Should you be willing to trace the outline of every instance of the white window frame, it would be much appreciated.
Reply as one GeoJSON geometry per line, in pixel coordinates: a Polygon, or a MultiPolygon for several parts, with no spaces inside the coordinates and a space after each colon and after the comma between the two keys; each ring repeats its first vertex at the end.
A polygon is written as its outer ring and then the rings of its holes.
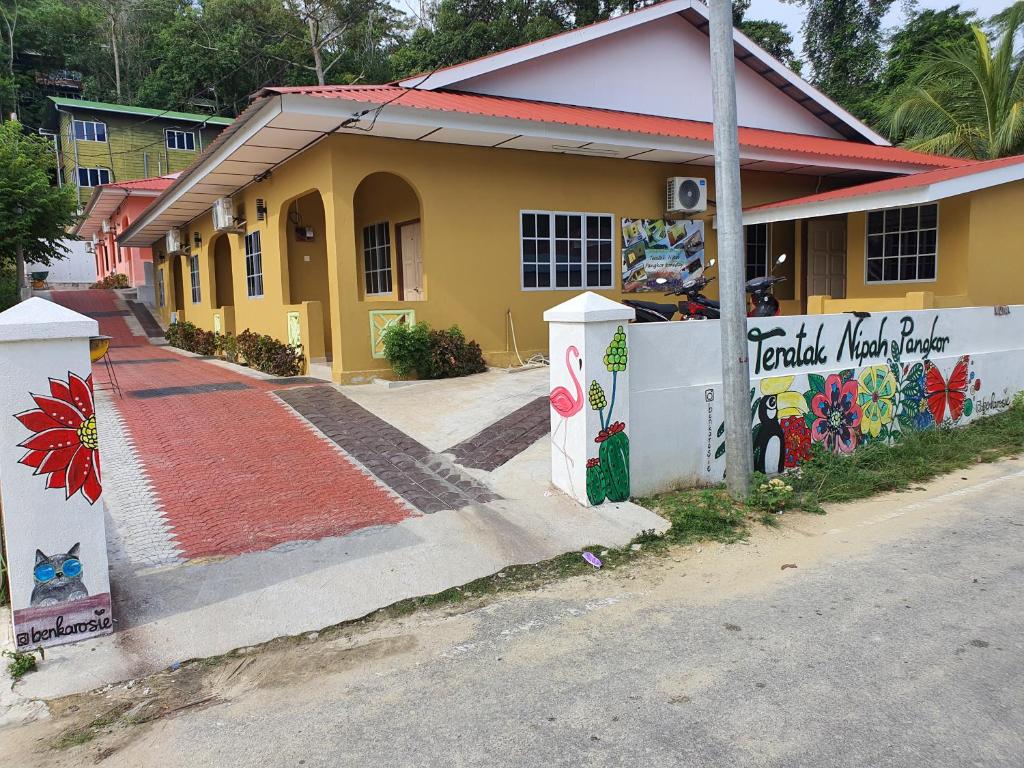
{"type": "Polygon", "coordinates": [[[244,238],[246,279],[247,298],[262,298],[264,294],[261,241],[261,230],[255,230],[246,234],[244,238]],[[255,247],[251,246],[255,242],[255,247]]]}
{"type": "Polygon", "coordinates": [[[189,257],[189,267],[191,290],[192,304],[199,304],[201,300],[201,291],[199,269],[199,263],[200,259],[198,254],[191,254],[189,257]]]}
{"type": "Polygon", "coordinates": [[[369,297],[389,296],[393,294],[395,285],[394,261],[392,256],[391,223],[387,220],[365,225],[362,229],[362,260],[363,290],[364,296],[369,297]],[[368,282],[371,274],[377,275],[378,287],[385,274],[390,288],[386,291],[370,292],[368,282]],[[382,229],[386,239],[383,244],[375,240],[373,245],[367,245],[367,235],[373,229],[376,238],[382,229]],[[367,260],[372,253],[378,260],[373,268],[368,267],[367,260]],[[381,267],[379,260],[382,253],[386,256],[386,266],[381,267]]]}
{"type": "Polygon", "coordinates": [[[765,277],[771,274],[770,262],[772,226],[769,222],[763,224],[757,224],[745,225],[744,230],[744,277],[745,281],[759,277],[765,277]],[[748,257],[747,250],[748,246],[747,239],[747,232],[754,227],[765,227],[765,237],[763,257],[763,274],[752,277],[748,274],[748,270],[751,264],[748,257]]]}
{"type": "Polygon", "coordinates": [[[196,151],[196,140],[195,131],[189,131],[178,129],[165,129],[165,144],[168,149],[184,151],[196,151]],[[192,146],[181,146],[185,141],[185,136],[191,136],[192,146]],[[172,136],[175,142],[172,145],[172,136]]]}
{"type": "MultiPolygon", "coordinates": [[[[617,244],[618,220],[614,214],[608,213],[577,211],[557,211],[530,209],[521,209],[518,214],[520,251],[519,271],[520,279],[520,290],[529,292],[543,291],[615,290],[617,283],[617,273],[621,273],[621,267],[617,268],[617,244]],[[549,247],[548,262],[551,286],[526,286],[524,276],[525,252],[524,248],[525,238],[523,227],[523,215],[549,216],[549,247]],[[563,239],[556,236],[555,216],[581,216],[580,254],[581,286],[557,286],[557,269],[556,240],[563,239]],[[610,237],[607,241],[610,245],[610,281],[609,285],[593,284],[588,283],[587,256],[587,242],[603,243],[605,239],[600,237],[593,239],[587,237],[587,217],[610,219],[610,237]]],[[[539,238],[531,237],[533,241],[539,238]]]]}
{"type": "Polygon", "coordinates": [[[98,143],[107,143],[108,139],[108,134],[106,122],[95,120],[83,120],[76,118],[72,118],[72,135],[76,141],[82,141],[98,143]],[[96,138],[97,132],[96,127],[101,125],[104,138],[102,139],[96,138]],[[93,138],[88,138],[86,126],[92,126],[93,138]],[[83,137],[78,137],[78,125],[83,126],[83,137]]]}
{"type": "Polygon", "coordinates": [[[77,184],[79,188],[93,188],[97,186],[108,184],[111,182],[111,172],[109,169],[100,167],[78,167],[76,175],[77,184]],[[90,174],[95,173],[97,181],[95,184],[91,183],[83,185],[81,182],[81,175],[84,170],[87,180],[91,182],[90,174]],[[101,179],[101,174],[106,174],[106,180],[101,179]]]}
{"type": "MultiPolygon", "coordinates": [[[[915,205],[899,206],[882,209],[875,209],[864,213],[864,260],[863,279],[866,286],[894,284],[927,283],[937,282],[939,275],[939,236],[941,213],[939,201],[915,205]],[[871,236],[869,225],[869,221],[871,213],[880,213],[884,216],[887,211],[892,210],[898,211],[902,220],[902,210],[909,208],[916,208],[918,213],[918,227],[914,230],[902,230],[902,226],[895,234],[901,235],[905,232],[917,231],[920,246],[920,232],[925,231],[933,231],[931,227],[921,230],[920,225],[920,208],[934,206],[936,210],[934,231],[935,235],[935,248],[934,257],[935,261],[934,276],[930,278],[900,279],[890,280],[869,280],[869,261],[876,261],[880,259],[869,259],[869,240],[871,236]]],[[[884,277],[884,263],[885,257],[884,244],[885,234],[883,222],[883,231],[882,235],[883,251],[882,263],[884,277]]],[[[920,247],[918,247],[918,252],[915,257],[920,265],[920,247]]],[[[897,255],[897,261],[902,257],[897,255]]]]}

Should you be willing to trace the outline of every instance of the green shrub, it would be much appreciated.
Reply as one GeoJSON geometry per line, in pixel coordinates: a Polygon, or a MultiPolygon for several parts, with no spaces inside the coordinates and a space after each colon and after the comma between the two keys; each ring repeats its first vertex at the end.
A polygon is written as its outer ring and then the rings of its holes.
{"type": "Polygon", "coordinates": [[[417,376],[421,378],[429,378],[431,351],[431,330],[425,322],[415,324],[395,323],[384,330],[382,337],[385,358],[388,360],[396,374],[403,378],[417,376]]]}
{"type": "Polygon", "coordinates": [[[456,325],[446,330],[431,330],[429,336],[430,357],[428,378],[446,378],[463,376],[482,372],[486,370],[480,346],[474,341],[467,341],[464,335],[456,325]]]}
{"type": "Polygon", "coordinates": [[[204,356],[211,356],[217,353],[217,342],[216,335],[211,331],[204,330],[189,321],[180,321],[170,325],[165,333],[165,337],[170,345],[204,356]]]}
{"type": "Polygon", "coordinates": [[[129,287],[128,277],[120,273],[113,273],[103,278],[91,286],[94,289],[125,289],[129,287]]]}
{"type": "Polygon", "coordinates": [[[457,325],[445,330],[432,330],[426,322],[412,324],[395,324],[385,330],[382,337],[385,356],[398,376],[403,378],[412,377],[423,379],[433,379],[457,377],[486,371],[481,349],[475,341],[468,341],[457,325]]]}
{"type": "Polygon", "coordinates": [[[269,374],[279,376],[294,376],[302,373],[303,361],[301,344],[293,347],[270,336],[255,333],[247,329],[235,336],[235,356],[240,356],[251,367],[269,374]]]}
{"type": "Polygon", "coordinates": [[[239,363],[238,341],[236,336],[230,332],[225,334],[217,334],[217,351],[228,361],[234,363],[239,363]]]}

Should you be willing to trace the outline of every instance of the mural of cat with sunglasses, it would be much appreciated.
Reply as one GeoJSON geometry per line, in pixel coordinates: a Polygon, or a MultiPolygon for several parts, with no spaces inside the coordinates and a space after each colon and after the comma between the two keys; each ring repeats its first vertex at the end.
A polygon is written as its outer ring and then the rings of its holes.
{"type": "Polygon", "coordinates": [[[79,558],[79,549],[80,543],[76,543],[67,553],[49,556],[37,549],[35,555],[35,565],[33,571],[35,585],[30,598],[30,606],[51,606],[66,602],[88,598],[88,592],[82,580],[83,566],[79,558]]]}

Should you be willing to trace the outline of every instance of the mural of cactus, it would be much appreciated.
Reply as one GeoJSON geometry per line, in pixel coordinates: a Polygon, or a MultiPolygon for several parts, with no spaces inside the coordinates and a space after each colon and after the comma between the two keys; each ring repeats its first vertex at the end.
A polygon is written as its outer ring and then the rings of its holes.
{"type": "Polygon", "coordinates": [[[607,496],[604,472],[601,466],[599,458],[588,459],[586,467],[586,489],[588,501],[593,505],[598,505],[604,502],[607,496]]]}
{"type": "Polygon", "coordinates": [[[630,493],[629,464],[629,444],[624,422],[615,422],[599,434],[595,441],[600,444],[599,455],[600,465],[603,471],[606,495],[610,501],[619,502],[628,500],[630,493]]]}
{"type": "Polygon", "coordinates": [[[613,422],[617,385],[617,375],[627,369],[628,355],[625,327],[619,325],[615,331],[603,357],[604,366],[611,374],[610,396],[606,396],[604,387],[593,379],[588,390],[589,405],[600,415],[600,430],[594,441],[598,444],[598,457],[587,461],[586,483],[588,500],[593,505],[601,504],[605,499],[615,502],[627,501],[630,495],[629,460],[629,443],[623,420],[613,422]]]}

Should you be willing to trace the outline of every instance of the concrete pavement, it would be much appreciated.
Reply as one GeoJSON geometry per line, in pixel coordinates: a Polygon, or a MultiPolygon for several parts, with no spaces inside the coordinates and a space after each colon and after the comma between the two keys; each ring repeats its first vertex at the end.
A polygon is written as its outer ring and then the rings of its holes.
{"type": "MultiPolygon", "coordinates": [[[[507,766],[678,766],[1003,768],[1024,762],[1024,464],[1009,460],[950,475],[924,489],[830,509],[828,516],[784,515],[780,530],[760,529],[746,545],[702,545],[613,574],[593,574],[470,609],[427,612],[235,662],[214,673],[206,709],[184,711],[154,724],[116,731],[65,755],[64,760],[98,759],[103,766],[507,766]]],[[[28,765],[53,765],[36,740],[59,722],[22,728],[10,743],[28,765]]]]}

